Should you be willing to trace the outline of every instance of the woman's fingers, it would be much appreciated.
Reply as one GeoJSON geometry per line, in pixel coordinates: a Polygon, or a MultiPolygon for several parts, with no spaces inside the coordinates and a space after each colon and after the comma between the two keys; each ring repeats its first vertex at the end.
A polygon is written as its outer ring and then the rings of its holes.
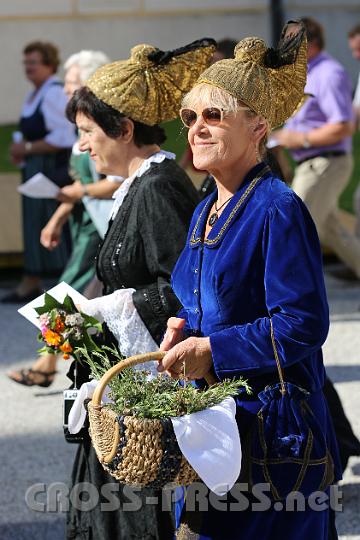
{"type": "Polygon", "coordinates": [[[162,342],[160,346],[160,350],[163,351],[168,351],[178,343],[184,339],[184,335],[182,331],[183,330],[172,330],[168,329],[165,334],[162,342]]]}
{"type": "Polygon", "coordinates": [[[162,342],[160,346],[160,351],[168,351],[178,343],[183,340],[185,336],[183,330],[182,330],[185,325],[185,319],[173,317],[168,320],[167,329],[162,342]]]}
{"type": "Polygon", "coordinates": [[[168,320],[167,325],[168,329],[183,329],[185,325],[185,319],[176,317],[170,317],[168,320]]]}
{"type": "Polygon", "coordinates": [[[158,368],[157,368],[159,372],[169,371],[172,367],[174,364],[174,369],[176,372],[176,368],[175,366],[176,362],[182,362],[182,360],[179,356],[179,353],[178,346],[176,345],[170,349],[164,357],[159,363],[158,368]]]}
{"type": "Polygon", "coordinates": [[[167,371],[171,376],[177,378],[182,375],[186,376],[190,379],[197,379],[202,378],[208,373],[212,366],[212,356],[210,343],[210,339],[206,337],[199,338],[191,337],[174,346],[171,350],[170,349],[159,364],[158,369],[159,372],[167,371]]]}

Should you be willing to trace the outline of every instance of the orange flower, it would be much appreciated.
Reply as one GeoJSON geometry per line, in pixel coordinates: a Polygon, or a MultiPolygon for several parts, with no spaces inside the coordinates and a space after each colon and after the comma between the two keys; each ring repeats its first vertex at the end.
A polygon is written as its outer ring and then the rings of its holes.
{"type": "Polygon", "coordinates": [[[70,355],[67,353],[70,353],[74,350],[69,342],[70,341],[66,341],[60,346],[60,350],[64,353],[63,358],[66,360],[70,358],[70,355]]]}
{"type": "Polygon", "coordinates": [[[55,330],[56,332],[60,332],[64,330],[65,329],[65,325],[62,318],[59,316],[58,316],[55,321],[55,330]]]}
{"type": "Polygon", "coordinates": [[[70,341],[66,341],[60,346],[60,350],[64,352],[65,353],[70,353],[74,350],[69,342],[70,341]]]}
{"type": "Polygon", "coordinates": [[[51,330],[47,330],[44,334],[44,338],[47,344],[50,346],[58,347],[60,344],[62,340],[62,337],[57,333],[51,330]]]}

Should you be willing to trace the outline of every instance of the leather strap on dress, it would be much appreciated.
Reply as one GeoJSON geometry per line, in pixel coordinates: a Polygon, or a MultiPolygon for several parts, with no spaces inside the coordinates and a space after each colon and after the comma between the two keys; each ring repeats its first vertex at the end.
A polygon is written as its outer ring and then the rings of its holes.
{"type": "Polygon", "coordinates": [[[270,330],[272,345],[274,353],[276,363],[280,382],[282,395],[286,394],[286,386],[284,381],[283,370],[282,370],[277,350],[275,339],[273,325],[271,317],[270,319],[270,330]]]}

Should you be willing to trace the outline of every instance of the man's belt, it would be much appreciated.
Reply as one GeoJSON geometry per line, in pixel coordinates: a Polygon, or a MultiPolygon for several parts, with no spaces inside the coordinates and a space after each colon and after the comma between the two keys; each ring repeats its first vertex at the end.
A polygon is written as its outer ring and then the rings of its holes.
{"type": "Polygon", "coordinates": [[[347,154],[347,152],[343,151],[337,151],[333,150],[335,151],[322,152],[318,154],[310,156],[296,162],[297,166],[307,161],[314,159],[318,157],[330,158],[331,157],[338,157],[343,156],[347,154]]]}

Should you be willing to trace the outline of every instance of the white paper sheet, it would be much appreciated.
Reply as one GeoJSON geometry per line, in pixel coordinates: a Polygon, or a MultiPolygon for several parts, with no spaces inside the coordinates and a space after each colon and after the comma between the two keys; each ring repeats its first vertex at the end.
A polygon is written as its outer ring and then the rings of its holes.
{"type": "Polygon", "coordinates": [[[82,201],[86,208],[101,238],[105,238],[104,237],[107,231],[111,211],[114,205],[114,199],[98,199],[84,196],[82,201]]]}
{"type": "MultiPolygon", "coordinates": [[[[71,297],[75,304],[80,305],[85,305],[87,301],[85,297],[65,282],[62,282],[57,285],[51,289],[47,291],[50,295],[60,302],[64,302],[63,301],[67,294],[71,297]]],[[[38,315],[34,308],[39,307],[44,305],[45,298],[45,294],[42,294],[18,310],[19,313],[40,329],[38,315]]]]}
{"type": "Polygon", "coordinates": [[[59,193],[60,189],[58,186],[42,173],[37,173],[32,177],[24,183],[20,185],[17,189],[18,192],[26,196],[33,198],[40,198],[55,199],[59,193]]]}

